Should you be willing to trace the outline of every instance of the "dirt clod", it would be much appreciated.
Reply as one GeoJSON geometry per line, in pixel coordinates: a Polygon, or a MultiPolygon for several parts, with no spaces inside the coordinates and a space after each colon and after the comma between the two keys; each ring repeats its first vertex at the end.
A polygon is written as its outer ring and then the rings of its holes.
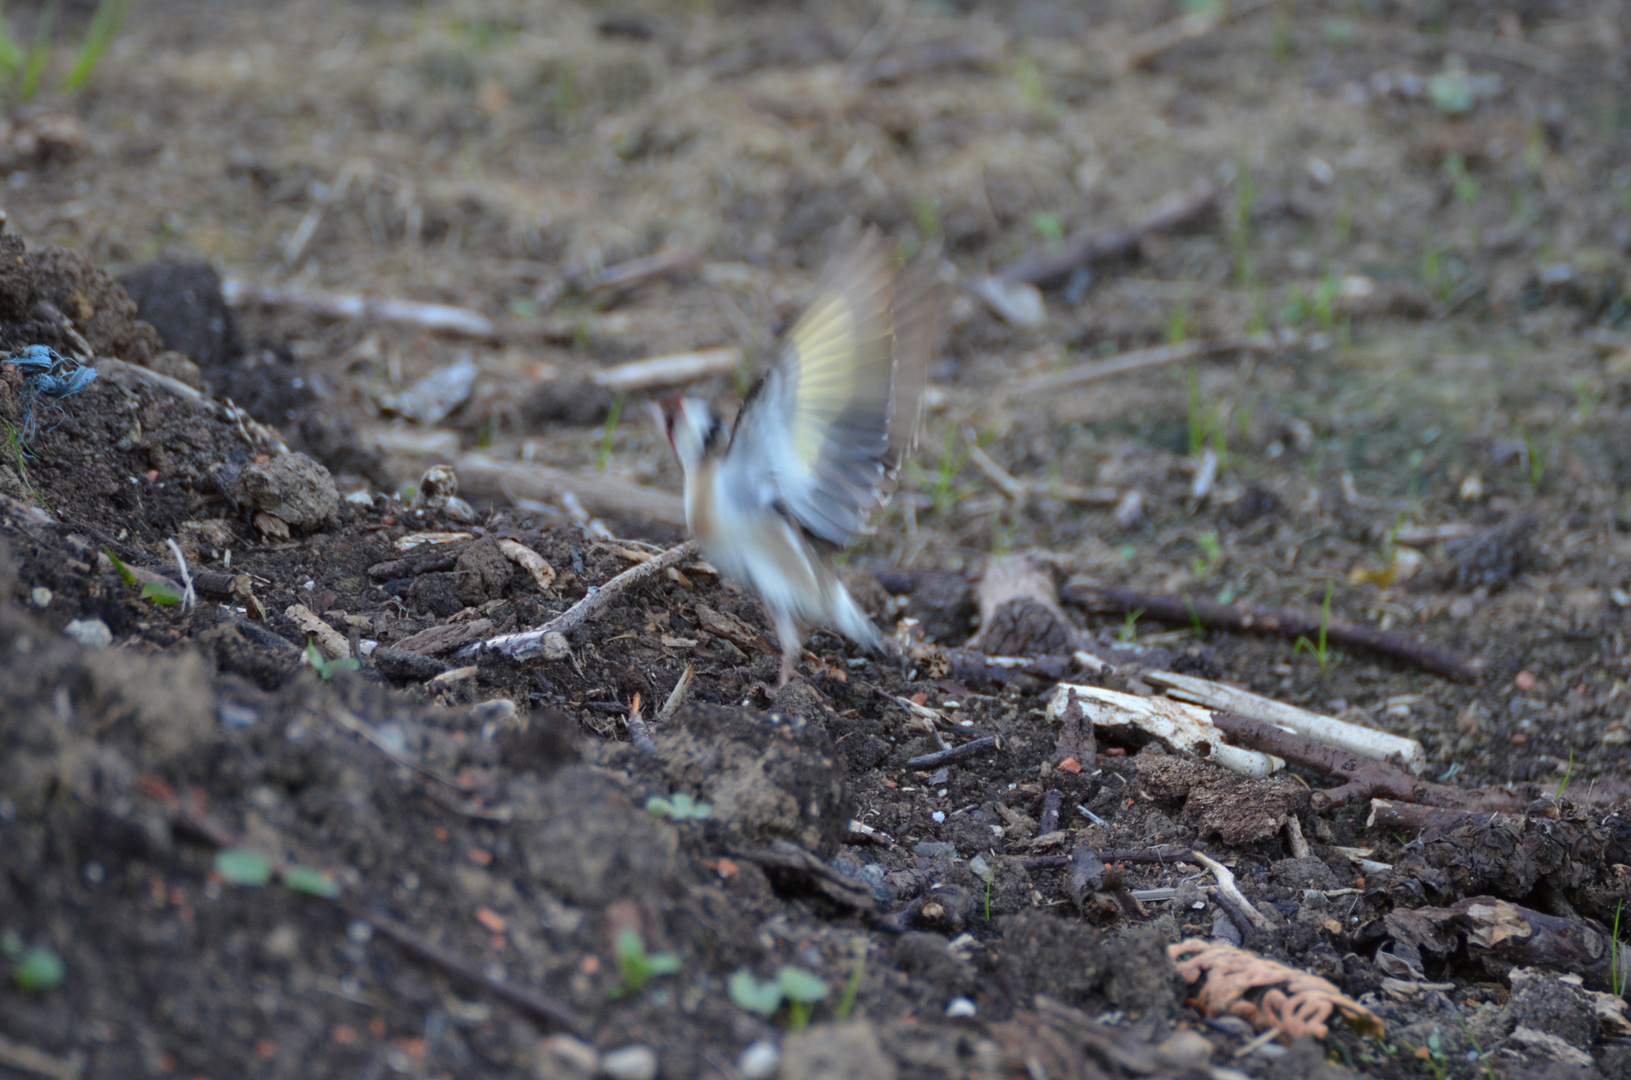
{"type": "Polygon", "coordinates": [[[244,467],[229,489],[231,496],[239,503],[256,511],[274,516],[294,530],[305,531],[321,528],[337,515],[340,503],[338,491],[328,470],[303,453],[295,452],[264,462],[255,462],[244,467]]]}

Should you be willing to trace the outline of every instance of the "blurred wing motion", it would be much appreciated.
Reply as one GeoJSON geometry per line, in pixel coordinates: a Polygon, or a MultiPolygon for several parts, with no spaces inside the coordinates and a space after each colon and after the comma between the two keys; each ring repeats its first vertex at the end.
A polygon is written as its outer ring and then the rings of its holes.
{"type": "Polygon", "coordinates": [[[895,279],[877,233],[868,232],[825,268],[808,310],[792,330],[772,366],[741,408],[719,476],[722,495],[744,508],[772,507],[792,517],[812,535],[841,545],[863,530],[870,513],[889,498],[899,466],[915,440],[935,324],[934,284],[924,267],[895,279]]]}

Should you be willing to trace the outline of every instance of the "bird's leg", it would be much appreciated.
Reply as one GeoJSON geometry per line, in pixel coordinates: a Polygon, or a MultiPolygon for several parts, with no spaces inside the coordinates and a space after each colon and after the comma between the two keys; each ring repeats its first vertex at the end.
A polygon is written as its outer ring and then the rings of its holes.
{"type": "Polygon", "coordinates": [[[776,611],[771,612],[782,653],[781,667],[775,688],[778,692],[797,675],[797,663],[802,653],[802,634],[796,620],[792,617],[776,611]]]}
{"type": "Polygon", "coordinates": [[[787,685],[797,674],[797,667],[795,658],[791,655],[784,653],[782,657],[780,672],[774,688],[777,692],[787,685]]]}

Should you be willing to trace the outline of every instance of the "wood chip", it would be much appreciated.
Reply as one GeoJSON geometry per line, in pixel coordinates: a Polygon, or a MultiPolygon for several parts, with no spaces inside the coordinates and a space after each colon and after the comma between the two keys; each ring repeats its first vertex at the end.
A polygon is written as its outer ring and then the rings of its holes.
{"type": "Polygon", "coordinates": [[[298,625],[301,630],[312,638],[327,658],[332,660],[351,657],[350,643],[324,620],[304,605],[295,604],[285,609],[284,614],[298,625]]]}
{"type": "Polygon", "coordinates": [[[423,531],[405,535],[393,543],[393,548],[398,551],[407,551],[425,545],[443,545],[463,542],[474,538],[473,534],[468,532],[423,531]]]}
{"type": "Polygon", "coordinates": [[[489,619],[481,618],[462,623],[437,625],[416,633],[396,644],[394,648],[430,655],[448,652],[481,639],[493,630],[495,624],[489,619]]]}
{"type": "Polygon", "coordinates": [[[541,591],[548,593],[553,587],[556,577],[556,570],[536,552],[518,541],[506,539],[498,541],[498,548],[502,554],[530,574],[541,591]]]}

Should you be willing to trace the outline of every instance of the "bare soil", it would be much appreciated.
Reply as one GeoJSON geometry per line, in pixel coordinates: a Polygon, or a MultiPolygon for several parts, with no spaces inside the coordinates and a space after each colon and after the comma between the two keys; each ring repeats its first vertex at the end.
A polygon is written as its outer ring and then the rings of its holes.
{"type": "MultiPolygon", "coordinates": [[[[1474,948],[1441,914],[1486,894],[1614,935],[1631,888],[1631,825],[1600,796],[1625,789],[1631,741],[1631,12],[1600,2],[1252,4],[1191,40],[1151,46],[1191,5],[1120,0],[994,4],[507,3],[192,4],[141,4],[86,89],[13,108],[1,137],[0,339],[97,356],[99,378],[72,397],[35,397],[14,362],[0,370],[0,931],[62,957],[64,982],[43,992],[0,981],[0,1076],[754,1076],[770,1045],[784,1077],[1453,1076],[1631,1076],[1631,1044],[1590,992],[1623,991],[1624,971],[1561,961],[1532,971],[1474,948]],[[539,625],[683,533],[667,501],[602,515],[615,540],[581,524],[564,501],[462,469],[471,514],[423,498],[428,466],[491,459],[573,470],[588,503],[598,482],[677,493],[679,470],[641,408],[588,381],[608,364],[723,345],[743,349],[742,369],[694,388],[729,401],[796,313],[834,227],[854,215],[964,285],[1079,231],[1110,230],[1201,179],[1220,195],[1198,220],[1048,286],[1041,326],[1012,325],[968,289],[952,290],[922,447],[872,538],[841,556],[857,596],[883,627],[910,616],[930,641],[960,647],[978,630],[973,590],[991,559],[1046,551],[1061,580],[1328,612],[1456,652],[1482,671],[1466,685],[1362,653],[1064,607],[1066,617],[1118,670],[1071,678],[1148,695],[1147,670],[1186,671],[1421,741],[1442,784],[1533,783],[1560,794],[1525,813],[1420,838],[1367,824],[1368,805],[1316,809],[1311,771],[1252,781],[1103,729],[1076,771],[1062,767],[1045,677],[965,683],[877,661],[817,632],[800,679],[770,698],[777,663],[758,604],[693,561],[628,591],[545,660],[460,659],[470,641],[539,625]],[[1196,862],[1141,856],[1197,849],[1228,863],[1263,922],[1235,929],[1250,949],[1325,977],[1387,1024],[1286,1045],[1196,1009],[1165,948],[1229,926],[1196,862]],[[462,305],[493,321],[476,337],[225,299],[262,285],[462,305]],[[1168,342],[1267,333],[1279,342],[1034,396],[1010,392],[1020,381],[1168,342]],[[806,1031],[795,1009],[761,1017],[732,1000],[729,977],[794,966],[827,982],[806,1031]],[[211,861],[223,842],[324,871],[338,899],[225,881],[211,861]],[[399,395],[465,359],[477,375],[443,416],[412,420],[399,395]],[[700,253],[680,271],[621,290],[594,287],[603,268],[683,246],[700,253]],[[626,930],[679,968],[632,987],[616,953],[626,930]],[[356,669],[308,663],[309,615],[360,660],[356,669]],[[947,734],[996,742],[943,768],[909,766],[947,734]],[[1086,894],[1064,858],[1087,845],[1111,866],[1086,894]],[[676,821],[645,806],[681,793],[709,804],[708,818],[676,821]],[[554,572],[546,587],[504,550],[527,547],[554,572]],[[172,539],[199,592],[194,606],[162,602],[183,586],[172,539]],[[633,713],[651,722],[656,754],[630,744],[633,713]],[[688,669],[687,704],[651,720],[688,669]],[[1311,851],[1293,858],[1289,815],[1311,851]]],[[[10,13],[22,41],[37,14],[10,13]]]]}

